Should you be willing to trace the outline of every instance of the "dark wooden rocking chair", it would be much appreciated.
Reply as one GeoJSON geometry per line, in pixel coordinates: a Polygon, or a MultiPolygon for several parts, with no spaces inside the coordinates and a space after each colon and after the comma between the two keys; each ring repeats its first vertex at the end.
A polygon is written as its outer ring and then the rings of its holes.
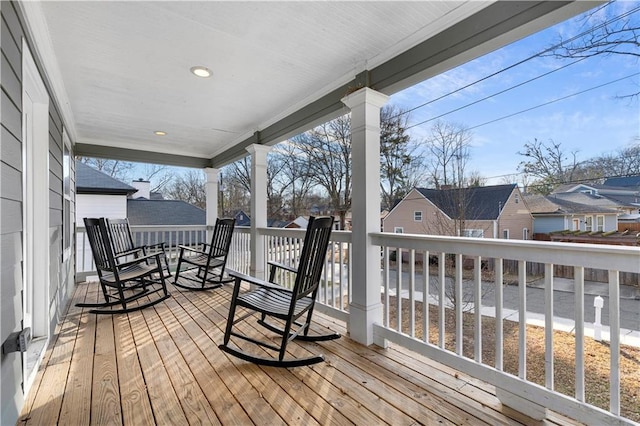
{"type": "Polygon", "coordinates": [[[165,277],[171,277],[171,275],[168,258],[166,252],[166,247],[164,242],[160,242],[155,244],[149,244],[138,246],[135,245],[128,218],[122,219],[106,219],[110,238],[114,252],[117,257],[130,255],[135,258],[149,254],[160,253],[164,263],[164,269],[166,273],[165,277]]]}
{"type": "Polygon", "coordinates": [[[89,312],[99,314],[109,314],[126,313],[142,309],[156,304],[170,297],[165,281],[159,253],[144,255],[136,257],[129,253],[118,255],[114,252],[106,221],[104,218],[84,218],[85,225],[104,298],[104,303],[80,303],[75,306],[95,308],[89,312]],[[147,301],[135,302],[142,297],[150,297],[147,301]],[[119,304],[121,308],[116,308],[119,304]]]}
{"type": "Polygon", "coordinates": [[[233,235],[236,220],[232,218],[224,219],[217,218],[213,234],[210,244],[201,244],[202,250],[187,246],[180,246],[180,254],[176,271],[174,285],[183,288],[190,290],[208,290],[220,287],[225,283],[233,281],[233,278],[224,276],[229,249],[233,235]],[[191,265],[190,269],[181,270],[183,264],[191,265]],[[196,274],[192,273],[197,269],[196,274]]]}
{"type": "Polygon", "coordinates": [[[235,278],[235,282],[223,344],[218,348],[241,359],[262,365],[281,367],[293,367],[309,365],[324,361],[324,356],[320,354],[313,357],[284,360],[288,342],[294,339],[305,341],[324,341],[339,338],[339,334],[335,333],[324,335],[310,335],[309,330],[322,270],[327,258],[327,250],[334,217],[311,217],[306,232],[298,269],[271,262],[269,282],[264,281],[235,272],[229,274],[235,278]],[[282,337],[280,346],[258,340],[233,330],[234,325],[252,316],[260,312],[259,324],[282,337]],[[231,335],[277,352],[278,358],[267,358],[246,353],[240,349],[229,346],[231,335]],[[274,283],[277,269],[295,274],[295,284],[291,290],[274,283]],[[266,317],[273,317],[285,323],[283,329],[266,321],[266,317]],[[240,294],[241,282],[251,283],[253,289],[240,294]],[[249,311],[236,318],[235,316],[237,307],[242,307],[249,311]],[[301,316],[306,316],[303,323],[297,321],[301,316]]]}

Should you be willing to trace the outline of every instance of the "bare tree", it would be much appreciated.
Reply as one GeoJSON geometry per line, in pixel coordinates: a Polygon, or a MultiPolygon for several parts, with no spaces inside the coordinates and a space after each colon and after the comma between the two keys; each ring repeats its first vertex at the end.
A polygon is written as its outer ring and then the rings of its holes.
{"type": "Polygon", "coordinates": [[[527,159],[519,164],[518,169],[523,172],[538,179],[531,187],[532,191],[543,194],[548,194],[558,185],[564,183],[573,182],[577,171],[579,171],[579,163],[577,159],[577,151],[566,153],[559,143],[550,140],[548,144],[543,143],[536,139],[533,142],[524,144],[524,151],[517,153],[527,159]]]}
{"type": "Polygon", "coordinates": [[[390,210],[396,201],[402,198],[414,187],[424,180],[425,170],[421,155],[418,155],[418,145],[414,143],[406,130],[409,118],[409,114],[399,108],[391,106],[384,106],[381,111],[381,135],[380,139],[381,163],[380,173],[381,201],[382,208],[390,210]]]}
{"type": "Polygon", "coordinates": [[[309,169],[305,158],[301,154],[300,150],[292,143],[287,141],[276,146],[275,151],[281,156],[282,166],[281,171],[278,175],[277,180],[279,184],[283,189],[283,196],[286,196],[292,218],[298,217],[308,211],[308,207],[305,203],[312,187],[313,182],[310,178],[309,169]]]}
{"type": "Polygon", "coordinates": [[[86,157],[78,157],[79,161],[88,165],[95,169],[123,182],[130,182],[132,178],[131,174],[135,168],[135,164],[131,162],[126,162],[117,160],[100,158],[86,157]]]}
{"type": "Polygon", "coordinates": [[[349,116],[343,116],[330,122],[321,125],[292,139],[306,158],[310,179],[325,190],[329,198],[332,208],[339,214],[341,227],[345,228],[345,217],[351,206],[351,181],[352,177],[351,150],[351,133],[349,116]]]}
{"type": "Polygon", "coordinates": [[[180,200],[184,201],[203,209],[206,209],[206,192],[205,188],[206,182],[206,178],[204,172],[198,169],[193,169],[181,175],[176,176],[171,185],[167,186],[165,193],[168,199],[180,200]]]}
{"type": "Polygon", "coordinates": [[[426,141],[426,147],[431,156],[430,171],[431,176],[436,188],[459,187],[465,186],[465,169],[470,156],[470,151],[472,136],[469,130],[461,124],[451,123],[439,120],[431,127],[431,134],[426,141]]]}
{"type": "MultiPolygon", "coordinates": [[[[640,59],[640,21],[638,13],[640,9],[636,5],[631,9],[627,9],[626,2],[611,1],[606,4],[584,14],[579,19],[579,24],[587,30],[577,36],[568,39],[562,35],[558,35],[560,40],[551,47],[549,53],[545,56],[553,56],[560,59],[574,59],[618,55],[629,56],[640,59]]],[[[637,98],[640,92],[636,92],[621,96],[623,98],[637,98]]]]}

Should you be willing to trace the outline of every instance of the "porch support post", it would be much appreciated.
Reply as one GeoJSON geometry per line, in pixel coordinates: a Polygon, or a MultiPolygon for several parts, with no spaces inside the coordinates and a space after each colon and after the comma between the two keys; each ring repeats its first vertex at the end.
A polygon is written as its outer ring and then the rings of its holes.
{"type": "Polygon", "coordinates": [[[251,226],[251,237],[250,248],[251,252],[250,265],[250,274],[255,277],[265,280],[265,267],[266,263],[265,252],[264,236],[259,234],[258,229],[267,227],[267,155],[272,147],[256,144],[252,144],[245,149],[251,154],[251,198],[250,202],[251,226]]]}
{"type": "Polygon", "coordinates": [[[380,268],[380,248],[372,244],[369,236],[370,232],[380,232],[380,108],[388,101],[388,96],[365,87],[343,98],[342,102],[351,109],[352,175],[352,215],[353,219],[352,236],[353,285],[352,290],[352,301],[349,307],[349,330],[351,339],[366,345],[374,344],[373,325],[382,321],[382,308],[380,292],[381,273],[380,268]]]}
{"type": "Polygon", "coordinates": [[[206,219],[207,243],[211,239],[216,220],[218,216],[218,195],[219,173],[219,169],[215,168],[205,168],[206,178],[205,194],[206,198],[206,219]]]}

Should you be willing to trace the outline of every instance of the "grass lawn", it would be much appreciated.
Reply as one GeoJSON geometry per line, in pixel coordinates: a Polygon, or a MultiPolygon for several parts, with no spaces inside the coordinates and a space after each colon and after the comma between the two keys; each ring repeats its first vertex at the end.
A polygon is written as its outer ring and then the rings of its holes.
{"type": "MultiPolygon", "coordinates": [[[[609,374],[610,370],[610,348],[607,342],[599,342],[585,336],[585,394],[587,402],[608,411],[610,398],[609,374]]],[[[620,368],[620,385],[621,415],[640,423],[640,349],[621,345],[620,368]]],[[[575,397],[575,335],[566,332],[554,331],[554,380],[555,390],[571,397],[575,397]]],[[[545,386],[545,345],[544,328],[535,326],[527,326],[527,380],[545,386]]],[[[517,376],[519,357],[518,339],[519,331],[517,322],[503,320],[504,344],[503,357],[504,371],[517,376]]],[[[482,321],[482,363],[495,366],[495,318],[485,316],[482,321]]],[[[463,355],[473,360],[475,323],[473,314],[464,314],[463,339],[463,355]]],[[[455,313],[447,308],[445,316],[445,348],[455,352],[455,313]]],[[[429,342],[438,345],[438,311],[436,306],[430,306],[429,315],[429,342]]],[[[415,302],[415,338],[423,339],[422,320],[422,302],[415,302]]],[[[409,300],[403,300],[402,309],[402,331],[409,334],[409,300]]],[[[390,297],[390,327],[395,328],[397,324],[395,297],[390,297]]]]}

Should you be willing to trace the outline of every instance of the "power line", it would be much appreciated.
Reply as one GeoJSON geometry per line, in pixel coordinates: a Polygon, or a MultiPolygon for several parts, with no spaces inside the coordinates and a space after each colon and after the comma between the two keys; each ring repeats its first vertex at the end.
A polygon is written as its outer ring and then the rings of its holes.
{"type": "MultiPolygon", "coordinates": [[[[576,40],[590,33],[624,18],[640,10],[639,6],[613,18],[580,33],[564,41],[555,44],[548,48],[538,52],[497,71],[459,88],[416,106],[403,111],[389,118],[393,119],[409,113],[459,92],[516,67],[552,51],[566,44],[576,40]]],[[[606,3],[596,10],[596,12],[600,10],[606,6],[606,3]]],[[[561,69],[579,62],[579,60],[561,68],[561,69]]],[[[412,126],[411,128],[424,123],[424,122],[412,126]]],[[[481,100],[485,100],[491,97],[488,97],[481,100]]],[[[504,91],[497,93],[500,94],[504,91]]],[[[533,79],[527,82],[535,80],[533,79]]],[[[514,87],[519,87],[519,85],[514,87]]]]}
{"type": "Polygon", "coordinates": [[[577,92],[537,105],[496,119],[468,128],[470,130],[478,128],[508,118],[546,106],[569,98],[575,96],[604,87],[605,86],[616,83],[623,80],[636,76],[640,74],[640,72],[637,72],[615,80],[614,80],[577,92]]]}
{"type": "Polygon", "coordinates": [[[469,107],[491,98],[502,94],[529,83],[536,80],[573,65],[588,58],[582,58],[575,61],[560,67],[537,76],[528,80],[522,82],[518,84],[494,93],[485,97],[470,103],[446,112],[416,124],[406,127],[408,129],[418,126],[437,119],[442,117],[469,107]]]}

